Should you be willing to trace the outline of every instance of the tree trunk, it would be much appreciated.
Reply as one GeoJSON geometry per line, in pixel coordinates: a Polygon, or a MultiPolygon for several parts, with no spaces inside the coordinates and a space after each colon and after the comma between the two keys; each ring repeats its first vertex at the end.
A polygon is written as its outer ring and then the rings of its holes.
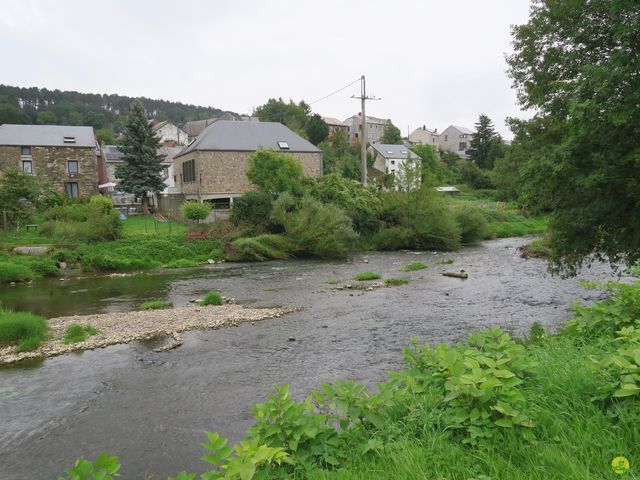
{"type": "Polygon", "coordinates": [[[145,214],[149,214],[149,200],[146,192],[145,191],[142,195],[142,213],[145,214]]]}

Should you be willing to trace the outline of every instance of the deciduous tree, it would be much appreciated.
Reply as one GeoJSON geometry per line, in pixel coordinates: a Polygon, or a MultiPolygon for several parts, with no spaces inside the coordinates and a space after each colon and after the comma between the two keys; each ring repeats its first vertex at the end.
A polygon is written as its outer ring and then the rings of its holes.
{"type": "Polygon", "coordinates": [[[390,120],[385,126],[381,137],[380,142],[384,144],[394,144],[398,145],[403,144],[403,139],[400,131],[390,120]]]}
{"type": "Polygon", "coordinates": [[[528,23],[513,28],[514,54],[508,58],[509,70],[522,105],[537,112],[529,121],[513,122],[516,138],[530,154],[523,167],[521,198],[532,207],[543,205],[551,210],[552,263],[557,269],[570,275],[587,260],[594,258],[633,263],[640,259],[640,113],[640,3],[636,0],[533,0],[528,23]]]}

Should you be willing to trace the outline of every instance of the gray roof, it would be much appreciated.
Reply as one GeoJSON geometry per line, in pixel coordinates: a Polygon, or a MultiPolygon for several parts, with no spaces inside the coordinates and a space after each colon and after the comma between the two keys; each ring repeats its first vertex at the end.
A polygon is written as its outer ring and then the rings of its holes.
{"type": "Polygon", "coordinates": [[[43,146],[95,148],[97,144],[94,134],[93,128],[89,126],[69,126],[47,125],[26,125],[4,124],[0,126],[0,145],[23,146],[43,146]],[[72,137],[76,140],[73,142],[64,142],[65,137],[72,137]]]}
{"type": "Polygon", "coordinates": [[[181,156],[192,151],[202,150],[207,151],[255,151],[261,148],[287,152],[322,152],[318,148],[282,124],[275,122],[244,122],[220,120],[210,125],[189,145],[176,157],[181,156]],[[278,142],[286,142],[290,149],[284,150],[279,147],[278,142]]]}
{"type": "Polygon", "coordinates": [[[384,144],[376,143],[371,145],[377,152],[385,158],[401,159],[412,158],[419,158],[416,154],[410,151],[408,147],[404,145],[384,144]]]}
{"type": "Polygon", "coordinates": [[[475,132],[469,128],[453,125],[450,126],[460,131],[461,133],[466,134],[473,135],[475,132]]]}
{"type": "Polygon", "coordinates": [[[104,145],[102,148],[102,153],[103,157],[106,162],[124,162],[124,156],[123,154],[116,145],[104,145]]]}
{"type": "Polygon", "coordinates": [[[209,118],[211,119],[187,121],[183,126],[182,130],[186,132],[189,137],[196,137],[208,126],[218,120],[217,118],[209,118]]]}
{"type": "Polygon", "coordinates": [[[342,127],[346,126],[341,120],[331,117],[322,117],[323,120],[330,126],[342,126],[342,127]]]}

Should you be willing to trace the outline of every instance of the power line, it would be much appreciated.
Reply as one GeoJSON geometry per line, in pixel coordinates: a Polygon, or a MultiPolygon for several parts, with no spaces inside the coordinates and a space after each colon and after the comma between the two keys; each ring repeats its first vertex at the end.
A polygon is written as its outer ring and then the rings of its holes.
{"type": "Polygon", "coordinates": [[[312,102],[308,103],[308,105],[312,105],[321,101],[344,90],[349,87],[356,83],[361,81],[361,78],[358,78],[358,79],[339,89],[319,99],[312,102]]]}

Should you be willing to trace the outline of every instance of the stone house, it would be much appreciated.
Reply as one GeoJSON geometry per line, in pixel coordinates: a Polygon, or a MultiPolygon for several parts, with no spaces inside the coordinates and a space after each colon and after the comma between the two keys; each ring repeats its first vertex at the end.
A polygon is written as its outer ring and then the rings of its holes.
{"type": "Polygon", "coordinates": [[[322,151],[287,127],[277,122],[244,122],[219,120],[206,128],[202,133],[174,158],[174,175],[175,187],[184,199],[197,199],[210,201],[219,207],[230,206],[235,198],[255,188],[246,176],[249,156],[261,148],[290,154],[302,164],[305,174],[309,176],[322,176],[322,151]]]}
{"type": "Polygon", "coordinates": [[[17,167],[27,174],[45,178],[52,183],[55,191],[73,198],[87,197],[98,193],[99,171],[98,160],[99,150],[92,127],[82,126],[34,125],[21,125],[5,124],[0,126],[0,171],[13,167],[17,167]]]}
{"type": "Polygon", "coordinates": [[[437,129],[432,130],[423,126],[416,129],[408,135],[408,140],[413,144],[420,144],[431,145],[436,151],[438,148],[440,139],[440,135],[437,131],[437,129]]]}
{"type": "MultiPolygon", "coordinates": [[[[366,119],[367,135],[366,141],[371,144],[380,142],[384,129],[390,120],[386,119],[382,119],[370,116],[367,115],[366,119]]],[[[348,118],[343,123],[347,125],[350,143],[359,142],[361,126],[361,113],[348,118]]]]}
{"type": "Polygon", "coordinates": [[[347,125],[343,122],[338,119],[330,117],[321,117],[329,127],[329,137],[333,136],[336,131],[345,131],[348,135],[349,130],[347,125]]]}
{"type": "Polygon", "coordinates": [[[468,158],[467,150],[469,150],[471,141],[475,132],[465,127],[451,125],[440,134],[438,144],[440,148],[457,154],[463,158],[468,158]]]}

